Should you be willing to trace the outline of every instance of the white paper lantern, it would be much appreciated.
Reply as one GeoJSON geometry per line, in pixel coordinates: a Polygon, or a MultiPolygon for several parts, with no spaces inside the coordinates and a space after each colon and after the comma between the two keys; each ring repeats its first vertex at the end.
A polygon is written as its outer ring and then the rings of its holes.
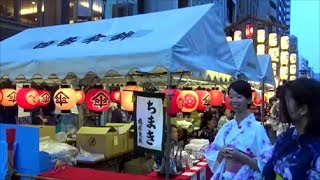
{"type": "Polygon", "coordinates": [[[281,66],[285,66],[283,65],[287,66],[289,61],[289,52],[287,51],[281,51],[280,56],[280,60],[281,66]]]}
{"type": "Polygon", "coordinates": [[[272,68],[275,72],[277,69],[277,63],[272,63],[272,68]]]}
{"type": "Polygon", "coordinates": [[[265,41],[265,30],[263,29],[259,29],[257,32],[257,42],[260,43],[264,43],[265,41]]]}
{"type": "Polygon", "coordinates": [[[290,62],[291,64],[295,64],[296,62],[297,57],[296,53],[291,53],[290,56],[290,62]]]}
{"type": "Polygon", "coordinates": [[[295,80],[296,78],[296,76],[292,76],[292,74],[289,79],[291,81],[295,80]]]}
{"type": "Polygon", "coordinates": [[[280,46],[281,44],[281,49],[284,50],[288,50],[289,48],[290,43],[289,42],[289,37],[287,36],[283,36],[282,35],[281,40],[280,44],[281,42],[280,46]]]}
{"type": "Polygon", "coordinates": [[[269,52],[268,52],[271,57],[272,62],[279,62],[279,48],[277,47],[272,47],[274,48],[269,48],[269,52]]]}
{"type": "Polygon", "coordinates": [[[226,40],[229,42],[232,41],[232,37],[230,36],[226,36],[226,40]]]}
{"type": "Polygon", "coordinates": [[[242,32],[238,30],[234,32],[234,41],[237,41],[242,39],[242,32]]]}
{"type": "Polygon", "coordinates": [[[288,67],[284,66],[280,67],[280,79],[283,80],[287,80],[288,78],[288,67]]]}
{"type": "Polygon", "coordinates": [[[296,65],[290,65],[290,74],[292,75],[296,74],[296,65]]]}
{"type": "Polygon", "coordinates": [[[265,45],[263,44],[258,44],[257,47],[257,55],[261,55],[265,54],[265,45]]]}
{"type": "Polygon", "coordinates": [[[269,36],[269,46],[273,47],[277,46],[278,41],[277,38],[277,34],[275,33],[270,33],[269,36]]]}

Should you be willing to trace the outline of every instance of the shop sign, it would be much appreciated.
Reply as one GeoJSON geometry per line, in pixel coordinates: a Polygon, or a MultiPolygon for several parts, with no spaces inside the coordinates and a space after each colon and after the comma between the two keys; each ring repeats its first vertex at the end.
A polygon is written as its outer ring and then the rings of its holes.
{"type": "MultiPolygon", "coordinates": [[[[45,48],[49,46],[54,44],[55,42],[59,42],[57,45],[58,47],[65,46],[72,44],[76,42],[81,38],[77,36],[72,36],[74,37],[68,37],[68,38],[61,41],[52,40],[50,41],[42,42],[33,47],[33,49],[38,49],[45,48]]],[[[128,31],[130,32],[124,32],[111,36],[112,37],[108,40],[110,41],[114,41],[118,40],[121,41],[126,39],[127,38],[131,37],[134,33],[133,31],[128,31]]],[[[102,34],[98,34],[91,37],[85,39],[81,41],[82,43],[87,44],[94,42],[100,41],[102,39],[107,37],[107,36],[102,34]]]]}
{"type": "Polygon", "coordinates": [[[164,94],[160,93],[133,92],[136,97],[135,100],[135,141],[135,148],[139,149],[143,151],[144,150],[156,152],[163,152],[163,143],[164,138],[163,134],[164,130],[164,110],[163,106],[164,94]]]}

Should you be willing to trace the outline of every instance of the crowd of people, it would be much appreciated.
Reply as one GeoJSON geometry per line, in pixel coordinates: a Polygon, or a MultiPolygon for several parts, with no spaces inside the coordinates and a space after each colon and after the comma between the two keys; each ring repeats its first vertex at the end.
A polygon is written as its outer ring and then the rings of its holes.
{"type": "Polygon", "coordinates": [[[278,88],[275,97],[270,100],[271,107],[270,118],[262,125],[249,110],[252,101],[251,88],[250,84],[246,81],[240,80],[234,82],[229,86],[228,93],[230,100],[230,104],[233,110],[234,115],[227,110],[224,113],[220,118],[218,111],[212,109],[204,112],[202,118],[200,138],[207,138],[211,143],[204,155],[213,173],[212,179],[222,180],[235,179],[264,179],[268,180],[281,179],[320,179],[320,88],[320,82],[314,79],[300,78],[296,80],[287,82],[278,88]]]}

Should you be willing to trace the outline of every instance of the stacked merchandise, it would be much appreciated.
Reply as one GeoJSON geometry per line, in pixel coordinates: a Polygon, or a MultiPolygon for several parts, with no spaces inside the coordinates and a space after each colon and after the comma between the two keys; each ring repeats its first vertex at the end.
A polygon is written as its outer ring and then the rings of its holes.
{"type": "Polygon", "coordinates": [[[188,152],[189,154],[193,155],[196,159],[200,159],[202,156],[204,152],[207,148],[209,145],[209,140],[205,139],[192,139],[189,144],[186,145],[184,150],[188,152]]]}

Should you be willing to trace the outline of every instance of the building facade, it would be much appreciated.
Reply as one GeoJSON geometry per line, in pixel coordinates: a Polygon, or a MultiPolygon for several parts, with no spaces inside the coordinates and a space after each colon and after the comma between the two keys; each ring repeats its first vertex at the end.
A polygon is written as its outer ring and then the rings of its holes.
{"type": "Polygon", "coordinates": [[[98,20],[104,18],[105,0],[0,0],[0,31],[5,33],[0,33],[0,40],[7,38],[27,28],[34,27],[55,25],[86,21],[93,20],[98,20]]]}

